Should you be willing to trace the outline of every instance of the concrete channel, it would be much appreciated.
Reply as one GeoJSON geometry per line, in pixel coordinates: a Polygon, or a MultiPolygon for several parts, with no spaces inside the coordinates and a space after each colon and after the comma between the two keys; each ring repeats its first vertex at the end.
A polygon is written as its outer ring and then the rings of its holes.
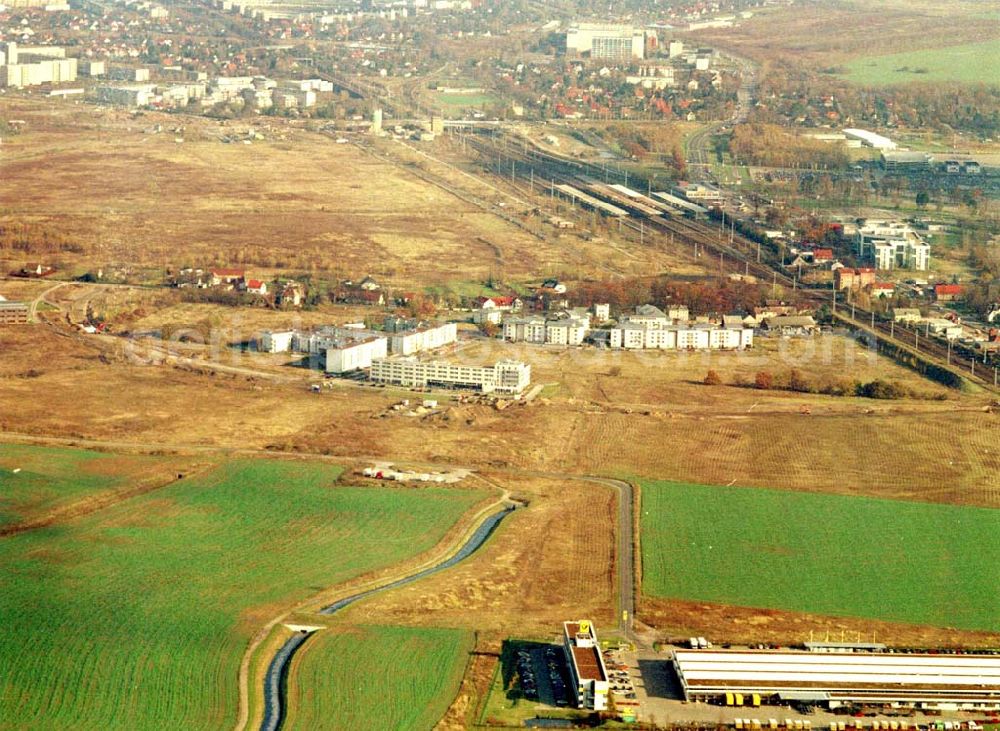
{"type": "MultiPolygon", "coordinates": [[[[511,506],[490,515],[480,524],[461,548],[451,556],[440,563],[391,582],[339,600],[321,609],[320,614],[331,615],[354,603],[370,596],[398,588],[454,566],[467,558],[483,545],[502,520],[516,509],[511,506]]],[[[264,683],[264,717],[260,727],[261,731],[278,731],[284,720],[288,670],[293,655],[311,635],[304,632],[297,632],[281,646],[269,664],[264,683]]]]}

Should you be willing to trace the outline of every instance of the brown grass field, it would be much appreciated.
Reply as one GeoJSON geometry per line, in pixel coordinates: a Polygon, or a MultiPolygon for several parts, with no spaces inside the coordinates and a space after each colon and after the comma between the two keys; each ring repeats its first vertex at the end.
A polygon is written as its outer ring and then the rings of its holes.
{"type": "Polygon", "coordinates": [[[943,47],[984,41],[1000,37],[1000,19],[981,3],[958,0],[942,3],[925,0],[880,0],[874,4],[839,0],[835,2],[812,2],[765,10],[734,28],[699,31],[698,37],[759,61],[777,58],[807,63],[817,68],[832,66],[857,57],[943,47]]]}
{"type": "MultiPolygon", "coordinates": [[[[492,270],[513,282],[571,268],[579,275],[607,274],[605,244],[583,242],[577,235],[560,236],[537,220],[531,230],[546,229],[544,240],[414,174],[415,166],[448,178],[492,204],[488,189],[397,144],[378,143],[380,158],[288,120],[219,122],[200,117],[149,112],[135,118],[121,111],[9,99],[0,100],[0,118],[26,121],[21,133],[4,138],[4,173],[0,188],[0,223],[31,224],[33,231],[66,241],[80,251],[29,254],[0,250],[0,266],[5,271],[38,258],[74,272],[117,263],[157,271],[184,266],[247,266],[257,275],[303,271],[330,278],[375,275],[400,288],[486,280],[492,270]],[[265,139],[242,143],[251,127],[265,139]],[[237,141],[225,145],[220,137],[232,135],[237,141]]],[[[667,265],[663,252],[631,252],[614,270],[639,272],[667,265]]]]}
{"type": "MultiPolygon", "coordinates": [[[[995,447],[999,422],[988,397],[951,392],[945,401],[912,400],[882,401],[700,385],[707,367],[717,369],[724,381],[768,367],[781,373],[781,356],[762,342],[760,363],[746,363],[729,354],[707,361],[680,354],[619,354],[539,348],[512,351],[533,363],[535,383],[551,384],[535,402],[498,411],[486,405],[450,405],[443,413],[416,418],[380,416],[400,394],[382,389],[344,384],[321,394],[309,393],[308,384],[317,380],[315,372],[274,363],[269,357],[237,356],[235,372],[199,373],[192,366],[135,365],[123,350],[120,339],[64,336],[48,325],[6,329],[0,360],[0,382],[7,406],[0,415],[0,430],[19,433],[152,445],[202,445],[287,450],[349,456],[366,456],[584,474],[659,477],[713,484],[753,485],[1000,507],[1000,456],[995,447]]],[[[863,380],[877,376],[913,384],[930,394],[938,388],[888,361],[855,354],[852,375],[863,380]]],[[[491,362],[502,355],[497,346],[472,344],[451,356],[466,362],[491,362]]],[[[828,363],[812,366],[817,379],[844,371],[845,350],[828,363]]]]}

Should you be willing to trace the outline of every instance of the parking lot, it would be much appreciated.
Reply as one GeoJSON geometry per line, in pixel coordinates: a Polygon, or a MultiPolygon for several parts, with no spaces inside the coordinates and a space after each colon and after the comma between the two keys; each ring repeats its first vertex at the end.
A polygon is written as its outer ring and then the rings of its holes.
{"type": "Polygon", "coordinates": [[[569,676],[564,653],[561,647],[554,645],[532,644],[521,645],[516,651],[516,671],[518,678],[519,688],[527,700],[538,702],[545,705],[563,708],[572,706],[571,697],[568,691],[569,676]]]}

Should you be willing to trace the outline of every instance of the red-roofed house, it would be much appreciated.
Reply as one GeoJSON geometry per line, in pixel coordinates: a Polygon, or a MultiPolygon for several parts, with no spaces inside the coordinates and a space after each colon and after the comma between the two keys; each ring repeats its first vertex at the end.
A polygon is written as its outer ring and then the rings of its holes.
{"type": "Polygon", "coordinates": [[[246,291],[253,294],[263,295],[267,294],[267,284],[261,280],[251,279],[246,281],[246,291]]]}
{"type": "Polygon", "coordinates": [[[951,302],[962,298],[964,294],[964,286],[957,284],[938,284],[934,286],[935,301],[942,302],[951,302]]]}
{"type": "Polygon", "coordinates": [[[496,296],[492,297],[478,297],[477,304],[480,309],[493,309],[509,311],[519,311],[524,304],[520,298],[513,296],[496,296]]]}
{"type": "Polygon", "coordinates": [[[834,260],[834,254],[832,249],[826,248],[818,248],[813,251],[813,260],[815,263],[830,262],[834,260]]]}
{"type": "Polygon", "coordinates": [[[881,282],[876,282],[871,285],[871,292],[872,296],[881,297],[892,297],[895,292],[895,286],[893,283],[881,282]]]}

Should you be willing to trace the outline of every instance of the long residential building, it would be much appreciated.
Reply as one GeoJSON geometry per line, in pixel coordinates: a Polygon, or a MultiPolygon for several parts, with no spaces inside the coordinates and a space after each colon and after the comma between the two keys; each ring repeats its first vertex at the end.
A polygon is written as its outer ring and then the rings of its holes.
{"type": "Polygon", "coordinates": [[[29,303],[4,300],[0,297],[0,325],[8,325],[27,324],[29,321],[29,303]]]}
{"type": "Polygon", "coordinates": [[[503,339],[510,342],[523,342],[539,344],[574,345],[581,345],[590,329],[590,316],[549,318],[537,316],[504,320],[503,326],[503,339]]]}
{"type": "Polygon", "coordinates": [[[607,709],[610,686],[607,671],[597,638],[593,623],[587,620],[564,622],[564,648],[571,672],[577,708],[601,711],[607,709]]]}
{"type": "Polygon", "coordinates": [[[393,333],[390,337],[390,353],[407,356],[423,351],[436,349],[457,342],[457,325],[453,323],[445,323],[438,325],[419,328],[393,333]]]}
{"type": "Polygon", "coordinates": [[[821,703],[833,708],[846,704],[899,705],[923,709],[958,710],[1000,710],[1000,655],[942,655],[865,652],[841,653],[783,651],[734,651],[680,650],[675,652],[672,661],[686,700],[726,702],[726,696],[758,694],[764,701],[821,703]]]}
{"type": "Polygon", "coordinates": [[[688,350],[723,349],[746,349],[753,346],[754,329],[745,327],[724,327],[708,324],[697,324],[689,326],[675,326],[653,327],[628,322],[609,331],[608,346],[612,348],[633,349],[688,350]]]}
{"type": "Polygon", "coordinates": [[[371,381],[413,388],[466,388],[486,393],[494,393],[506,395],[517,395],[530,385],[531,367],[523,362],[502,359],[492,366],[473,366],[439,362],[422,362],[412,358],[383,358],[372,360],[370,375],[371,381]]]}
{"type": "Polygon", "coordinates": [[[336,339],[328,344],[325,350],[325,371],[329,373],[338,374],[351,372],[372,367],[374,360],[380,358],[386,358],[388,350],[388,341],[386,337],[367,335],[356,338],[346,337],[336,339]]]}

